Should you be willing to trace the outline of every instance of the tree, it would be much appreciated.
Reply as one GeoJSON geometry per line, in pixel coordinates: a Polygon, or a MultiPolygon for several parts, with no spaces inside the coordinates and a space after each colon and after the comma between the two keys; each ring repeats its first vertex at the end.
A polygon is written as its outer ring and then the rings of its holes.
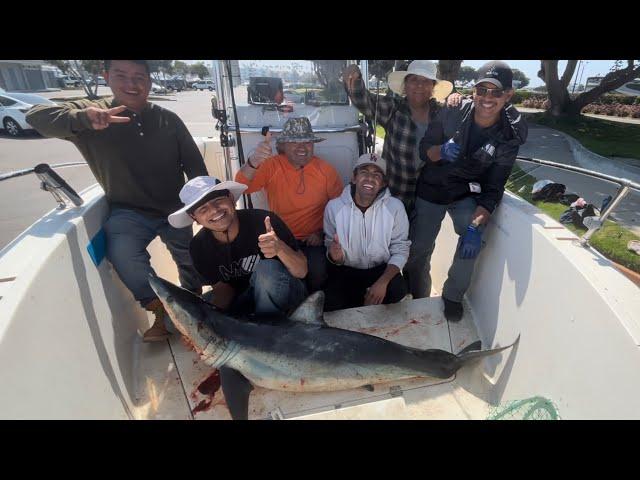
{"type": "Polygon", "coordinates": [[[466,83],[477,79],[477,71],[473,67],[467,66],[462,66],[459,71],[457,78],[457,80],[461,81],[466,83]]]}
{"type": "Polygon", "coordinates": [[[460,68],[461,68],[462,60],[439,60],[437,65],[438,77],[440,79],[449,81],[453,84],[458,77],[460,68]]]}
{"type": "Polygon", "coordinates": [[[209,71],[202,61],[189,66],[189,70],[191,74],[195,75],[202,79],[203,79],[209,76],[209,71]]]}
{"type": "Polygon", "coordinates": [[[321,85],[327,89],[336,87],[343,70],[346,66],[346,61],[326,60],[313,60],[313,66],[314,72],[321,85]]]}
{"type": "Polygon", "coordinates": [[[163,79],[166,79],[166,74],[171,74],[173,71],[173,60],[147,60],[151,75],[157,83],[161,84],[160,78],[161,74],[163,79]]]}
{"type": "Polygon", "coordinates": [[[569,94],[568,87],[577,65],[578,60],[569,60],[563,74],[559,78],[558,65],[558,60],[541,60],[541,67],[538,75],[545,83],[549,95],[550,107],[549,112],[553,117],[568,116],[579,116],[583,107],[593,102],[605,93],[616,89],[640,75],[640,60],[627,60],[625,68],[623,61],[617,61],[612,70],[606,75],[598,86],[591,90],[582,93],[573,99],[569,94]]]}
{"type": "Polygon", "coordinates": [[[186,76],[189,72],[189,66],[184,62],[179,60],[175,60],[173,64],[173,69],[175,73],[182,76],[186,76]]]}
{"type": "Polygon", "coordinates": [[[392,71],[396,60],[368,60],[368,66],[370,79],[373,76],[380,80],[385,80],[390,72],[392,71]]]}
{"type": "Polygon", "coordinates": [[[520,81],[518,88],[523,88],[527,86],[530,82],[530,80],[523,72],[518,69],[512,69],[513,75],[513,80],[520,81]]]}
{"type": "Polygon", "coordinates": [[[104,69],[104,64],[102,60],[49,60],[48,63],[57,67],[65,73],[81,79],[82,85],[88,99],[98,99],[97,91],[99,86],[96,78],[104,69]],[[90,84],[93,79],[93,85],[90,84]]]}

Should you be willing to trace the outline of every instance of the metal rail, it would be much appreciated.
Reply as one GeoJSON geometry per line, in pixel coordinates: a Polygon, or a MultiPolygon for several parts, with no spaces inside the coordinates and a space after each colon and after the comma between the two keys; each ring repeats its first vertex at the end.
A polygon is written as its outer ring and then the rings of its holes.
{"type": "MultiPolygon", "coordinates": [[[[593,234],[601,228],[605,221],[631,190],[635,190],[640,192],[640,184],[624,178],[620,178],[586,169],[554,162],[527,157],[517,156],[516,160],[539,165],[582,174],[603,180],[618,184],[619,188],[615,195],[606,207],[600,213],[600,217],[589,217],[592,219],[584,222],[588,227],[587,231],[579,240],[582,246],[589,246],[589,241],[593,234]]],[[[518,179],[522,178],[533,170],[524,173],[518,179]]]]}
{"type": "MultiPolygon", "coordinates": [[[[6,174],[0,174],[0,181],[6,180],[30,174],[34,173],[35,167],[25,169],[4,173],[6,174]]],[[[54,169],[63,168],[74,166],[88,166],[87,162],[70,162],[66,163],[56,164],[49,166],[54,169]]]]}
{"type": "MultiPolygon", "coordinates": [[[[319,128],[314,127],[313,130],[314,134],[317,133],[332,133],[355,132],[359,131],[363,129],[362,125],[358,124],[358,125],[347,126],[343,127],[319,128]]],[[[262,127],[242,127],[241,125],[240,130],[241,133],[261,133],[262,127]]],[[[282,127],[269,127],[269,131],[273,133],[278,133],[282,131],[282,127]]]]}
{"type": "Polygon", "coordinates": [[[57,168],[63,168],[82,165],[87,166],[87,162],[70,162],[68,163],[58,164],[51,166],[47,164],[39,164],[32,168],[9,172],[0,176],[0,181],[6,180],[23,176],[30,174],[35,174],[41,181],[40,188],[51,193],[58,204],[58,209],[63,209],[67,207],[67,200],[77,206],[82,205],[84,201],[70,185],[59,175],[52,169],[57,168]]]}

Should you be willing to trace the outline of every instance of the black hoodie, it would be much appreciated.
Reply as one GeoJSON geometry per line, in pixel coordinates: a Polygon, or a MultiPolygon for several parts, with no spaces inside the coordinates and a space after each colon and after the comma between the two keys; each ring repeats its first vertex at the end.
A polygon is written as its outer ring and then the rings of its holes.
{"type": "Polygon", "coordinates": [[[436,204],[448,204],[472,194],[478,203],[492,213],[504,194],[504,186],[510,174],[520,147],[526,140],[528,131],[526,123],[516,108],[508,103],[501,112],[500,122],[485,130],[489,138],[478,150],[467,156],[470,129],[473,122],[474,110],[473,100],[462,100],[460,107],[444,107],[430,124],[420,144],[420,157],[425,163],[418,180],[417,197],[436,204]],[[427,150],[435,145],[441,145],[454,136],[461,147],[459,158],[453,162],[442,161],[434,162],[427,158],[427,150]],[[481,193],[473,193],[469,184],[474,182],[481,185],[481,193]]]}

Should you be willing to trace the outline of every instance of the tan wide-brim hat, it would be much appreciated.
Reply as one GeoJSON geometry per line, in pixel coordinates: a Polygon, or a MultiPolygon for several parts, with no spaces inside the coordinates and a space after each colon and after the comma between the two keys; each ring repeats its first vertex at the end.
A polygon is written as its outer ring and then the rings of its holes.
{"type": "Polygon", "coordinates": [[[404,84],[405,77],[408,75],[416,75],[424,77],[428,79],[436,81],[432,94],[435,99],[442,102],[453,90],[453,84],[445,80],[438,80],[436,75],[437,71],[436,65],[432,62],[428,60],[413,60],[406,71],[399,71],[391,72],[388,77],[389,88],[395,93],[403,96],[405,95],[404,84]]]}
{"type": "Polygon", "coordinates": [[[192,179],[184,185],[179,194],[180,199],[185,206],[168,216],[168,220],[171,225],[176,228],[183,228],[192,225],[193,220],[187,211],[210,193],[214,191],[227,190],[231,193],[236,203],[248,186],[234,181],[227,181],[221,182],[218,178],[207,176],[200,176],[192,179]]]}

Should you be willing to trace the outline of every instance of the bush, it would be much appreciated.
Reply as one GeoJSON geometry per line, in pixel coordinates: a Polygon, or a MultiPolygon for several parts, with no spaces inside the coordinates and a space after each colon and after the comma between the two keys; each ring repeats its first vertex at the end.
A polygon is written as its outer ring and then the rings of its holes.
{"type": "Polygon", "coordinates": [[[635,103],[636,97],[629,96],[617,94],[603,94],[595,103],[608,104],[612,104],[631,105],[635,103]]]}
{"type": "Polygon", "coordinates": [[[600,115],[604,115],[624,117],[640,118],[640,105],[604,104],[593,103],[588,105],[583,108],[582,113],[588,113],[600,115]]]}
{"type": "Polygon", "coordinates": [[[538,95],[534,95],[527,99],[522,102],[522,106],[527,108],[548,109],[548,100],[546,95],[544,96],[538,95]]]}

